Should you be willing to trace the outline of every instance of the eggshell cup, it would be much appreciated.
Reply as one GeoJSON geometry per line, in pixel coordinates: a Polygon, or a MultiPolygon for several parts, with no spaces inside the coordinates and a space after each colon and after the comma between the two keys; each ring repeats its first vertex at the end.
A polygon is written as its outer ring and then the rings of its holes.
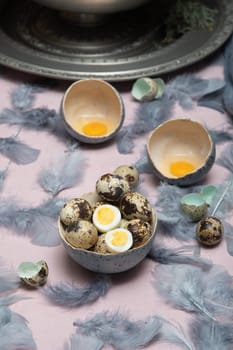
{"type": "Polygon", "coordinates": [[[187,186],[198,182],[209,172],[215,160],[215,153],[216,155],[215,145],[210,135],[203,125],[195,121],[188,119],[174,119],[163,123],[153,130],[149,136],[147,143],[147,151],[149,160],[152,164],[155,175],[160,179],[170,184],[173,184],[179,186],[187,186]],[[193,170],[181,176],[174,176],[169,169],[169,165],[173,161],[183,161],[195,164],[193,170]]]}
{"type": "MultiPolygon", "coordinates": [[[[123,100],[117,90],[109,83],[100,79],[85,79],[74,82],[66,91],[63,98],[61,108],[61,113],[64,123],[66,129],[69,134],[76,139],[82,142],[90,144],[96,144],[105,142],[115,137],[115,136],[122,126],[125,116],[123,100]],[[105,132],[89,135],[83,131],[85,126],[91,120],[102,124],[107,127],[105,132]]],[[[91,132],[91,127],[89,127],[91,132]]]]}
{"type": "Polygon", "coordinates": [[[157,217],[155,212],[153,216],[152,230],[152,234],[149,240],[145,242],[142,246],[136,247],[122,253],[116,253],[102,254],[94,252],[90,250],[86,250],[72,247],[64,238],[64,228],[59,218],[58,221],[58,228],[61,239],[64,246],[68,254],[72,259],[83,267],[89,270],[100,273],[108,273],[110,274],[123,272],[128,270],[134,267],[142,261],[147,255],[151,249],[155,237],[157,225],[157,217]]]}

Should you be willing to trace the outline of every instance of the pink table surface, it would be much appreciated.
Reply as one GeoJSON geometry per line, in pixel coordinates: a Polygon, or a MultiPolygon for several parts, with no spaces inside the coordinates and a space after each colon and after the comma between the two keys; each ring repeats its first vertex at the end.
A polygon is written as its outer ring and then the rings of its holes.
{"type": "MultiPolygon", "coordinates": [[[[112,276],[113,286],[105,296],[90,304],[70,309],[53,305],[36,289],[19,288],[17,293],[26,295],[30,298],[11,305],[11,309],[23,315],[28,321],[28,325],[32,331],[38,350],[63,349],[64,344],[75,331],[73,323],[76,319],[84,319],[95,314],[100,311],[108,310],[124,312],[132,320],[139,320],[151,315],[157,314],[186,329],[187,322],[194,316],[184,311],[180,311],[168,305],[159,295],[152,285],[152,272],[156,263],[146,258],[142,263],[130,271],[112,276]]],[[[5,199],[12,198],[23,206],[35,206],[48,198],[48,194],[38,185],[37,178],[38,173],[52,161],[58,159],[65,150],[65,144],[49,133],[44,131],[38,132],[22,128],[18,139],[41,151],[37,161],[27,165],[18,165],[10,162],[9,171],[0,196],[5,199]]],[[[62,282],[74,282],[83,287],[92,281],[96,274],[84,269],[70,259],[67,255],[62,245],[55,247],[42,247],[32,244],[27,236],[20,237],[8,228],[0,227],[0,255],[4,262],[15,270],[22,261],[37,261],[43,259],[47,261],[49,268],[48,282],[54,284],[62,282]]],[[[70,189],[64,191],[59,195],[64,198],[74,198],[86,192],[93,191],[96,179],[104,173],[110,172],[122,164],[133,164],[138,160],[147,140],[148,134],[144,134],[136,139],[136,146],[131,154],[119,154],[114,141],[105,145],[95,147],[81,146],[81,151],[85,160],[84,176],[77,185],[70,189]]],[[[177,105],[171,118],[191,118],[207,124],[214,128],[225,128],[228,116],[211,109],[197,106],[187,112],[177,105]]],[[[11,108],[10,93],[20,84],[30,82],[39,78],[4,68],[0,77],[0,88],[1,92],[0,109],[11,108]]],[[[58,111],[63,94],[70,83],[61,81],[58,85],[36,95],[34,107],[44,107],[53,108],[58,111]]],[[[227,252],[224,238],[220,245],[213,249],[201,248],[201,256],[211,259],[214,263],[224,266],[231,275],[233,271],[232,258],[227,252]]],[[[125,126],[134,120],[138,104],[132,97],[130,91],[132,83],[113,83],[122,95],[126,111],[125,126]]],[[[155,202],[159,181],[151,174],[140,174],[140,186],[147,194],[150,201],[155,202]]],[[[211,64],[207,61],[204,65],[197,67],[196,74],[204,78],[223,78],[223,68],[215,62],[211,64]]],[[[203,183],[218,184],[222,182],[226,174],[223,168],[215,164],[203,183]]],[[[17,126],[0,125],[0,137],[13,136],[18,130],[17,126]]],[[[179,349],[177,345],[155,343],[145,348],[149,350],[179,349]]],[[[173,247],[181,243],[161,237],[161,241],[173,247]]],[[[4,169],[9,160],[0,154],[0,169],[4,169]]],[[[217,145],[217,158],[222,151],[223,145],[217,145]]]]}

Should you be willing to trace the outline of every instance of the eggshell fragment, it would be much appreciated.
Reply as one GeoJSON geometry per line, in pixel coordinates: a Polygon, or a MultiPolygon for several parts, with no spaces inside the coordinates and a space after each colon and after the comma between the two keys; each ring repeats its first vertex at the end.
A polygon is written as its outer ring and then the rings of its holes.
{"type": "Polygon", "coordinates": [[[49,269],[47,263],[43,260],[40,261],[36,263],[30,262],[23,262],[19,265],[18,270],[18,274],[21,280],[26,284],[32,287],[38,287],[43,285],[46,283],[49,271],[49,269]]]}
{"type": "Polygon", "coordinates": [[[196,222],[198,221],[206,215],[207,211],[207,204],[200,194],[194,193],[191,193],[187,194],[181,198],[181,208],[184,213],[188,216],[191,221],[196,222]]]}

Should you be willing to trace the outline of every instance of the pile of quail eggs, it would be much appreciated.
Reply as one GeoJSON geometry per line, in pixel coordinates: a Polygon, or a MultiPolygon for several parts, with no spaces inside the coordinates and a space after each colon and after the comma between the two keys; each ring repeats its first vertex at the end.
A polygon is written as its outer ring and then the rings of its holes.
{"type": "Polygon", "coordinates": [[[105,173],[97,179],[95,186],[95,192],[91,192],[70,200],[66,202],[60,212],[60,222],[63,226],[64,238],[72,247],[86,250],[90,250],[100,254],[122,253],[131,249],[145,244],[152,235],[152,229],[154,214],[153,210],[147,198],[143,195],[135,190],[138,183],[139,177],[138,171],[134,166],[122,165],[115,169],[112,173],[105,173]]]}

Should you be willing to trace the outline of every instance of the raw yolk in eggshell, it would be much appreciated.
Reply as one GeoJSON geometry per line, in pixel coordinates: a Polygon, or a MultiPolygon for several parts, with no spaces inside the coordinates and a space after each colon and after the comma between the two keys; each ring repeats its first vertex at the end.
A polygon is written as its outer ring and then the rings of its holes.
{"type": "Polygon", "coordinates": [[[83,133],[89,136],[102,136],[106,134],[107,132],[107,127],[104,123],[97,121],[99,122],[90,122],[84,125],[82,129],[83,133]]]}
{"type": "Polygon", "coordinates": [[[182,177],[192,172],[195,168],[193,164],[189,162],[185,161],[177,161],[170,164],[170,170],[171,174],[177,177],[182,177]]]}

